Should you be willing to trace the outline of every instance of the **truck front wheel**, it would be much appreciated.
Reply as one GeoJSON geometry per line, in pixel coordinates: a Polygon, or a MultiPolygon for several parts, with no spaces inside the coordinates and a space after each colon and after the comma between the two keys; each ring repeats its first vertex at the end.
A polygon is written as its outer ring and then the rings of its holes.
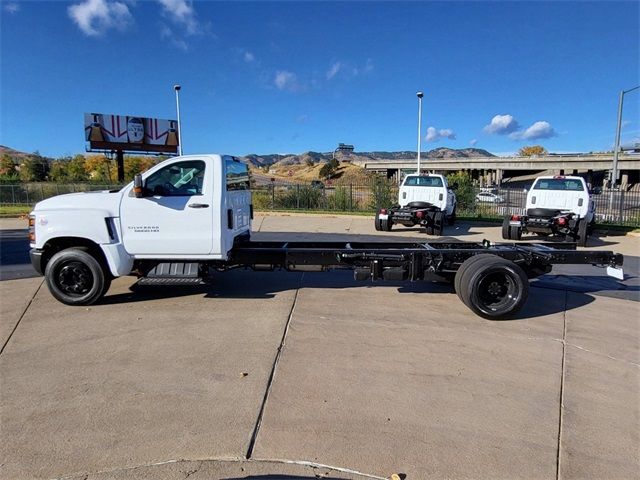
{"type": "Polygon", "coordinates": [[[49,290],[56,299],[67,305],[89,305],[94,303],[104,295],[110,286],[111,278],[97,259],[89,253],[87,248],[80,247],[74,247],[57,252],[48,262],[45,271],[45,277],[49,290]]]}

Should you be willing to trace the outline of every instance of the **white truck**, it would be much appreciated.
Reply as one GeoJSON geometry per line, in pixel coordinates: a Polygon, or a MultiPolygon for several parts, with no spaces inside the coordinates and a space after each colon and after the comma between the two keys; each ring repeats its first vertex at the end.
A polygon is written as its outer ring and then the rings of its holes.
{"type": "Polygon", "coordinates": [[[455,221],[457,201],[455,194],[448,184],[446,178],[442,175],[432,174],[424,175],[412,174],[405,177],[399,189],[398,205],[388,208],[382,208],[377,212],[374,222],[375,229],[381,231],[390,231],[395,223],[409,227],[417,225],[424,226],[427,234],[442,236],[445,222],[449,225],[453,225],[455,221]]]}
{"type": "Polygon", "coordinates": [[[539,176],[534,182],[527,194],[525,215],[507,215],[503,221],[502,234],[503,238],[513,240],[520,240],[523,233],[534,233],[544,236],[552,235],[561,236],[568,241],[575,241],[581,246],[586,246],[588,237],[595,222],[595,204],[590,195],[588,186],[583,178],[578,176],[539,176]]]}
{"type": "Polygon", "coordinates": [[[574,244],[560,250],[552,244],[492,244],[488,242],[426,243],[364,243],[355,238],[346,242],[324,242],[254,241],[250,239],[252,208],[247,166],[233,157],[222,155],[195,155],[171,158],[157,165],[120,190],[62,195],[39,202],[29,216],[30,257],[35,270],[45,276],[49,290],[56,299],[68,305],[88,305],[99,301],[116,277],[130,275],[138,277],[138,283],[154,285],[189,285],[210,281],[210,273],[239,268],[270,271],[278,268],[293,271],[321,271],[338,268],[353,270],[356,280],[419,280],[435,277],[453,282],[458,296],[475,314],[491,319],[513,316],[526,302],[529,285],[528,280],[549,271],[554,263],[594,264],[608,267],[612,275],[621,276],[622,255],[607,251],[577,252],[574,244]]]}

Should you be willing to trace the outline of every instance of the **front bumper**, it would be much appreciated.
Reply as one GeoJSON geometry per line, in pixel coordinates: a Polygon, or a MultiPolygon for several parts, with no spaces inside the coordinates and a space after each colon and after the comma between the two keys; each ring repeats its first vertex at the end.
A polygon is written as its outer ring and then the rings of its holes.
{"type": "Polygon", "coordinates": [[[31,249],[29,253],[32,266],[39,275],[43,275],[42,262],[42,257],[43,253],[42,250],[36,249],[31,249]]]}

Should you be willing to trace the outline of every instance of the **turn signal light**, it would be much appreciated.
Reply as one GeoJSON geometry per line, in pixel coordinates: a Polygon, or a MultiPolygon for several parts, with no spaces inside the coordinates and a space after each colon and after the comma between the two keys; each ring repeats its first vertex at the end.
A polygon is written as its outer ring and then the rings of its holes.
{"type": "Polygon", "coordinates": [[[519,221],[521,220],[521,216],[519,215],[512,215],[511,218],[512,221],[519,221]]]}
{"type": "Polygon", "coordinates": [[[564,217],[559,217],[557,220],[557,224],[560,225],[566,225],[567,223],[567,219],[564,217]]]}
{"type": "Polygon", "coordinates": [[[387,209],[382,208],[379,213],[382,214],[387,214],[387,209]]]}
{"type": "Polygon", "coordinates": [[[416,213],[416,217],[420,219],[422,219],[424,216],[424,212],[422,211],[417,211],[416,213]]]}
{"type": "Polygon", "coordinates": [[[34,215],[30,215],[28,219],[28,238],[30,242],[35,242],[35,217],[34,215]]]}

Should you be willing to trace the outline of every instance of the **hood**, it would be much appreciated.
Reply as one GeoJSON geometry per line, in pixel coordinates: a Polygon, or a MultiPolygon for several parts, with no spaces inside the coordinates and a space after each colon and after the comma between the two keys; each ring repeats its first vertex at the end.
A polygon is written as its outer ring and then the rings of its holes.
{"type": "Polygon", "coordinates": [[[109,191],[93,191],[91,192],[83,192],[60,195],[47,199],[37,203],[34,208],[34,212],[58,210],[92,210],[94,209],[108,212],[110,217],[119,217],[119,206],[122,194],[121,191],[112,193],[109,191]]]}

